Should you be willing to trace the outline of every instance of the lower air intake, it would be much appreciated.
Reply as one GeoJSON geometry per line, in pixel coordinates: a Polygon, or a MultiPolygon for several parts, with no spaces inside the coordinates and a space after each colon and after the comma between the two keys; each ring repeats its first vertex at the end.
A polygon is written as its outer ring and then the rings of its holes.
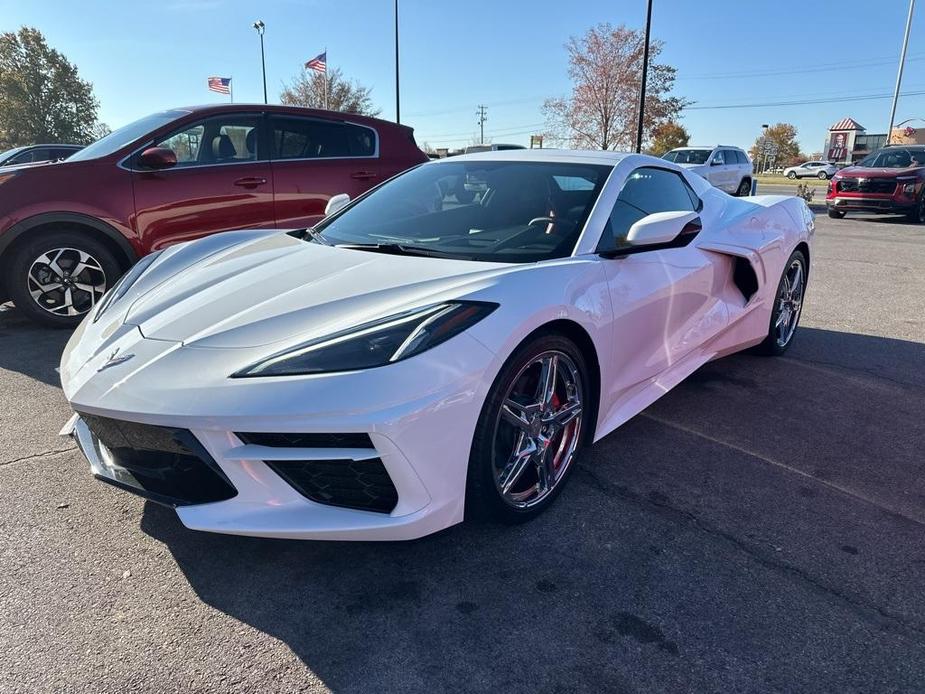
{"type": "Polygon", "coordinates": [[[395,508],[398,499],[397,492],[384,466],[379,458],[359,460],[265,461],[268,466],[300,493],[312,501],[333,506],[384,513],[389,513],[395,508]]]}

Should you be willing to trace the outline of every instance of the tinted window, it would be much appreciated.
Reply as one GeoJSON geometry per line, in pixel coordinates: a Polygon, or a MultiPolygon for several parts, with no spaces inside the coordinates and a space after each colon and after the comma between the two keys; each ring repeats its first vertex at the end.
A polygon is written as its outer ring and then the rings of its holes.
{"type": "Polygon", "coordinates": [[[713,164],[717,164],[721,165],[727,163],[724,156],[723,150],[717,150],[714,154],[710,161],[712,165],[713,164]]]}
{"type": "Polygon", "coordinates": [[[32,162],[42,162],[47,161],[53,158],[50,150],[46,148],[39,149],[33,150],[32,162]]]}
{"type": "Polygon", "coordinates": [[[749,165],[749,161],[747,155],[742,151],[736,150],[736,157],[739,164],[749,165]]]}
{"type": "Polygon", "coordinates": [[[230,115],[211,118],[186,126],[182,129],[155,143],[155,146],[170,149],[176,154],[178,167],[247,162],[263,158],[258,156],[259,138],[259,117],[255,115],[228,114],[230,115]]]}
{"type": "Polygon", "coordinates": [[[707,163],[710,154],[712,150],[704,149],[682,149],[670,151],[662,157],[665,159],[680,164],[695,164],[699,165],[707,163]]]}
{"type": "Polygon", "coordinates": [[[64,159],[69,157],[79,150],[64,148],[60,148],[52,151],[53,159],[64,159]]]}
{"type": "Polygon", "coordinates": [[[642,167],[631,173],[627,179],[615,204],[603,234],[599,250],[610,250],[627,246],[626,237],[632,224],[650,214],[669,211],[696,211],[699,206],[696,196],[679,174],[667,170],[647,167],[642,167]]]}
{"type": "Polygon", "coordinates": [[[418,166],[374,190],[353,206],[321,223],[316,227],[327,241],[334,244],[370,244],[412,246],[419,253],[432,253],[439,257],[505,262],[532,262],[570,255],[611,168],[607,166],[566,163],[509,161],[449,161],[418,166]]]}
{"type": "Polygon", "coordinates": [[[19,164],[30,163],[34,161],[35,150],[27,150],[12,158],[9,162],[11,164],[19,164]]]}
{"type": "Polygon", "coordinates": [[[365,157],[374,156],[376,149],[376,135],[372,129],[348,123],[288,117],[273,116],[270,120],[271,124],[271,137],[274,159],[338,158],[345,157],[365,157]]]}

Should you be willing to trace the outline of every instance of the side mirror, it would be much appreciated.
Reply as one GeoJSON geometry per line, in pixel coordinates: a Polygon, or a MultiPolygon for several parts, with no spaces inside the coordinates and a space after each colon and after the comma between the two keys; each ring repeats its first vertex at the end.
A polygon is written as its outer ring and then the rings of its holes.
{"type": "Polygon", "coordinates": [[[683,233],[693,233],[701,228],[699,213],[691,211],[670,211],[651,214],[637,221],[631,226],[626,238],[630,246],[637,247],[670,243],[683,233]]]}
{"type": "Polygon", "coordinates": [[[171,168],[177,164],[177,158],[174,151],[163,147],[151,147],[143,151],[138,158],[138,164],[142,167],[148,169],[157,170],[171,168]]]}
{"type": "Polygon", "coordinates": [[[337,212],[351,202],[350,195],[343,193],[332,196],[329,200],[325,208],[324,215],[327,217],[337,212]]]}

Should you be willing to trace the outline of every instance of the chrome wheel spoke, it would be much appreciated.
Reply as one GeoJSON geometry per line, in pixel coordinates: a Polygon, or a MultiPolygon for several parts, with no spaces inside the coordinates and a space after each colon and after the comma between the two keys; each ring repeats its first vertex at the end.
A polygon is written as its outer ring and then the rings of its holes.
{"type": "Polygon", "coordinates": [[[557,428],[563,428],[581,414],[582,410],[581,403],[576,401],[567,403],[551,414],[547,421],[557,428]]]}
{"type": "Polygon", "coordinates": [[[558,368],[558,355],[554,354],[544,358],[541,362],[541,367],[540,371],[538,399],[544,409],[550,405],[555,394],[558,368]]]}
{"type": "Polygon", "coordinates": [[[499,478],[499,483],[503,494],[508,494],[521,477],[536,453],[537,450],[535,442],[522,433],[511,459],[505,467],[499,478]]]}
{"type": "Polygon", "coordinates": [[[532,416],[539,410],[539,406],[535,404],[529,405],[523,405],[511,399],[506,399],[501,407],[502,417],[510,424],[524,431],[530,430],[532,416]]]}
{"type": "Polygon", "coordinates": [[[545,448],[536,456],[537,480],[537,491],[542,494],[547,493],[551,490],[555,483],[555,477],[554,458],[549,449],[545,448]]]}

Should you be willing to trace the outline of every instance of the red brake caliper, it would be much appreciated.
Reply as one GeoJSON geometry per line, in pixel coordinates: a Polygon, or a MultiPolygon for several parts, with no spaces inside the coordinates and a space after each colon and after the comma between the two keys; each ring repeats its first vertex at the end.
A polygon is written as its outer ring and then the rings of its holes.
{"type": "MultiPolygon", "coordinates": [[[[550,443],[550,448],[556,451],[561,443],[563,437],[565,433],[564,429],[557,433],[550,443]]],[[[557,393],[554,392],[550,402],[551,407],[553,411],[557,411],[560,406],[560,400],[557,393]]],[[[558,467],[559,461],[554,459],[554,466],[558,467]]]]}

